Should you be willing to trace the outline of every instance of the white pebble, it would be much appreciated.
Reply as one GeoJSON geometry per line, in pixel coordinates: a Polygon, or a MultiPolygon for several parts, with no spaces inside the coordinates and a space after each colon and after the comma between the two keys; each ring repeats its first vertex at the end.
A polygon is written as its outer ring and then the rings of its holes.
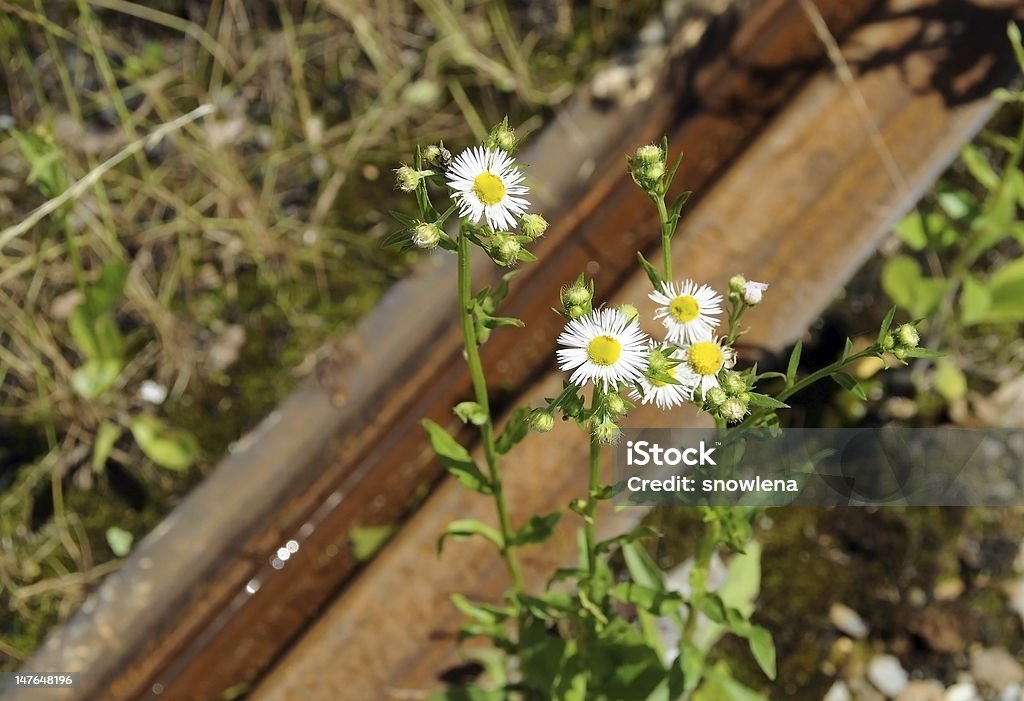
{"type": "Polygon", "coordinates": [[[868,663],[867,676],[871,683],[884,694],[889,697],[896,697],[908,683],[908,675],[896,657],[889,655],[881,655],[875,657],[868,663]]]}
{"type": "Polygon", "coordinates": [[[869,627],[860,615],[852,609],[840,603],[835,603],[830,607],[829,614],[829,618],[833,625],[840,631],[851,637],[858,639],[862,639],[866,638],[869,632],[869,627]]]}
{"type": "Polygon", "coordinates": [[[139,398],[143,401],[153,404],[158,405],[162,404],[166,400],[168,393],[167,388],[161,384],[151,380],[146,380],[141,383],[139,391],[139,398]]]}
{"type": "Polygon", "coordinates": [[[822,701],[851,701],[852,697],[848,688],[843,681],[836,681],[828,691],[822,701]]]}
{"type": "Polygon", "coordinates": [[[946,690],[945,697],[945,701],[981,701],[974,684],[968,682],[964,682],[953,685],[946,690]]]}

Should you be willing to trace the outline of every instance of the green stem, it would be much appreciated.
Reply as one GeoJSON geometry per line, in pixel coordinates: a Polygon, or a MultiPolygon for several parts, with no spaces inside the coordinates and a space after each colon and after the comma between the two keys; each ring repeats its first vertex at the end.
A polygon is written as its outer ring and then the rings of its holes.
{"type": "MultiPolygon", "coordinates": [[[[590,440],[590,448],[588,494],[584,510],[585,516],[585,537],[587,549],[588,569],[591,583],[596,573],[596,521],[595,516],[597,504],[596,496],[600,488],[600,468],[601,446],[591,425],[590,440]]],[[[599,389],[595,385],[594,403],[597,403],[599,389]]]]}
{"type": "Polygon", "coordinates": [[[472,308],[470,264],[470,242],[464,232],[460,232],[458,250],[458,277],[459,309],[467,361],[471,376],[477,404],[483,409],[486,419],[480,430],[491,485],[496,506],[502,539],[501,552],[505,562],[515,592],[524,591],[524,583],[520,567],[513,551],[511,526],[503,493],[486,381],[480,356],[472,308]]]}
{"type": "Polygon", "coordinates": [[[668,211],[664,200],[664,196],[651,196],[656,205],[658,210],[660,223],[662,244],[663,270],[663,275],[666,282],[672,281],[671,240],[672,232],[670,226],[668,211]]]}
{"type": "Polygon", "coordinates": [[[778,401],[784,401],[789,397],[799,392],[818,381],[827,377],[842,369],[843,367],[863,358],[877,356],[878,349],[874,346],[862,351],[838,360],[827,366],[807,376],[792,386],[783,390],[780,394],[775,397],[778,401]]]}

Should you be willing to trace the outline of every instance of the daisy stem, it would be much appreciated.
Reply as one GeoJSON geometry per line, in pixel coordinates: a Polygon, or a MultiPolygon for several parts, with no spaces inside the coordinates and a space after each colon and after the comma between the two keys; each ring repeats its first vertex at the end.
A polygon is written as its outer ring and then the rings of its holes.
{"type": "Polygon", "coordinates": [[[482,409],[486,418],[480,429],[488,471],[488,477],[495,501],[502,541],[500,550],[505,562],[515,592],[523,591],[524,583],[520,567],[513,551],[511,526],[503,493],[486,382],[480,355],[475,325],[472,313],[472,301],[470,263],[470,241],[464,232],[460,232],[458,250],[458,274],[459,310],[467,360],[477,403],[482,409]]]}
{"type": "MultiPolygon", "coordinates": [[[[593,419],[590,428],[590,439],[589,474],[587,500],[584,507],[585,539],[587,548],[588,570],[591,583],[596,574],[596,530],[595,515],[597,504],[597,498],[600,488],[600,470],[601,444],[594,430],[593,419]]],[[[600,404],[602,400],[600,387],[595,382],[592,402],[592,409],[596,409],[600,404]]]]}
{"type": "Polygon", "coordinates": [[[671,243],[671,239],[673,232],[666,205],[664,195],[659,196],[652,196],[658,210],[660,223],[662,244],[663,269],[664,281],[672,281],[671,243]]]}

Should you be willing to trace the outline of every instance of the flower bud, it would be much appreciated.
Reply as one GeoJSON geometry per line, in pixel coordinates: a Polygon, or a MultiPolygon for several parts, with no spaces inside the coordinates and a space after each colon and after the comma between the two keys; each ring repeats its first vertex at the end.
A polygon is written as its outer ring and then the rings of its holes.
{"type": "Polygon", "coordinates": [[[747,413],[748,405],[735,396],[724,401],[719,408],[719,412],[722,418],[731,423],[739,422],[747,413]]]}
{"type": "Polygon", "coordinates": [[[441,170],[446,170],[451,163],[452,159],[452,153],[441,145],[430,144],[425,148],[422,155],[424,162],[441,170]]]}
{"type": "Polygon", "coordinates": [[[900,345],[908,349],[916,348],[920,341],[919,333],[914,325],[907,323],[901,325],[897,331],[897,335],[900,345]]]}
{"type": "Polygon", "coordinates": [[[404,165],[395,170],[397,186],[403,191],[408,192],[412,192],[418,187],[421,176],[420,172],[409,166],[404,165]]]}
{"type": "Polygon", "coordinates": [[[709,405],[713,407],[718,407],[728,400],[728,394],[720,387],[711,387],[706,394],[706,399],[709,405]]]}
{"type": "Polygon", "coordinates": [[[646,182],[651,185],[658,184],[665,175],[665,168],[664,164],[660,162],[650,164],[645,170],[643,174],[646,182]]]}
{"type": "Polygon", "coordinates": [[[639,318],[639,311],[633,304],[621,304],[618,309],[626,318],[631,323],[639,318]]]}
{"type": "Polygon", "coordinates": [[[748,281],[742,288],[741,296],[744,302],[749,306],[755,306],[761,302],[763,293],[768,287],[767,283],[748,281]]]}
{"type": "Polygon", "coordinates": [[[653,349],[650,353],[648,359],[648,366],[651,373],[664,373],[669,371],[670,367],[669,359],[664,352],[658,349],[653,349]]]}
{"type": "Polygon", "coordinates": [[[560,295],[563,306],[567,307],[576,305],[581,306],[587,306],[591,301],[591,292],[587,286],[580,284],[574,284],[562,288],[560,295]]]}
{"type": "Polygon", "coordinates": [[[414,228],[412,232],[412,241],[418,247],[424,249],[431,249],[436,247],[444,234],[437,225],[432,223],[420,222],[414,228]]]}
{"type": "Polygon", "coordinates": [[[507,233],[499,232],[494,234],[491,240],[491,251],[492,257],[497,263],[510,267],[514,265],[518,260],[519,253],[522,249],[521,244],[517,241],[513,235],[507,233]]]}
{"type": "Polygon", "coordinates": [[[520,227],[524,235],[532,239],[535,239],[544,233],[548,227],[548,223],[541,215],[529,213],[522,216],[520,220],[520,227]]]}
{"type": "Polygon", "coordinates": [[[741,294],[747,284],[747,281],[743,275],[735,275],[729,279],[729,291],[741,294]]]}
{"type": "Polygon", "coordinates": [[[881,346],[884,350],[892,350],[895,345],[895,339],[892,333],[887,333],[883,338],[881,346]]]}
{"type": "Polygon", "coordinates": [[[534,430],[540,433],[546,433],[553,429],[555,420],[552,412],[546,409],[537,409],[530,413],[529,421],[530,427],[534,430]]]}
{"type": "Polygon", "coordinates": [[[566,310],[566,314],[570,320],[574,320],[579,319],[588,314],[587,309],[581,305],[571,305],[566,310]]]}
{"type": "Polygon", "coordinates": [[[625,401],[618,393],[609,393],[605,398],[605,406],[610,413],[616,416],[624,415],[627,411],[627,406],[625,401]]]}
{"type": "Polygon", "coordinates": [[[722,388],[730,395],[736,395],[747,391],[747,384],[745,379],[740,373],[733,371],[727,371],[722,380],[722,388]]]}
{"type": "Polygon", "coordinates": [[[509,127],[506,119],[492,129],[484,145],[490,150],[500,149],[508,153],[512,153],[518,145],[518,140],[515,135],[514,130],[509,127]]]}
{"type": "Polygon", "coordinates": [[[648,144],[638,148],[636,152],[635,158],[642,163],[649,165],[655,163],[663,163],[665,159],[664,153],[660,147],[652,144],[648,144]]]}
{"type": "Polygon", "coordinates": [[[908,356],[907,349],[903,347],[897,346],[892,351],[893,356],[898,360],[902,362],[905,362],[908,356]]]}
{"type": "Polygon", "coordinates": [[[610,445],[616,443],[621,436],[621,431],[617,425],[610,421],[605,421],[593,427],[593,437],[602,445],[610,445]]]}

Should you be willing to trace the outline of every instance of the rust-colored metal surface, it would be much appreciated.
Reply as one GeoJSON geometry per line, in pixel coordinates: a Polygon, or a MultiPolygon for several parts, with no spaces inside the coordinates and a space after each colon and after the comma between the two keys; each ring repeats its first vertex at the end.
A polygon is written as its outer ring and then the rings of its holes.
{"type": "MultiPolygon", "coordinates": [[[[454,270],[449,259],[437,257],[392,290],[369,317],[337,346],[316,374],[234,450],[200,488],[157,529],[32,661],[30,670],[82,670],[83,686],[53,699],[219,699],[227,689],[241,689],[278,660],[254,698],[311,700],[401,698],[398,690],[430,688],[437,672],[452,661],[454,618],[446,601],[449,590],[471,586],[479,598],[496,597],[504,582],[491,553],[461,544],[438,562],[433,551],[437,535],[452,515],[483,515],[487,506],[443,483],[377,559],[363,569],[348,538],[356,527],[397,523],[440,476],[417,426],[422,415],[449,422],[451,405],[469,393],[454,316],[454,270]],[[281,653],[322,611],[347,581],[350,586],[288,654],[281,653]]],[[[771,347],[783,346],[803,331],[895,217],[905,210],[992,110],[983,95],[1008,79],[1002,37],[1008,10],[984,9],[970,3],[897,2],[864,20],[874,0],[818,0],[815,4],[835,36],[858,27],[846,50],[872,121],[868,127],[851,94],[821,63],[823,46],[796,0],[762,0],[746,14],[714,18],[702,59],[668,69],[663,88],[651,102],[605,111],[577,99],[525,155],[543,211],[554,224],[537,249],[543,263],[525,267],[505,308],[528,322],[526,332],[498,331],[483,350],[501,407],[541,396],[559,381],[548,373],[559,322],[550,311],[560,285],[583,269],[596,278],[599,295],[642,300],[646,284],[634,276],[633,250],[650,248],[657,234],[648,203],[623,174],[624,154],[667,131],[688,155],[678,183],[703,197],[687,218],[676,250],[678,270],[718,282],[740,269],[774,284],[751,336],[771,347]],[[894,184],[884,164],[891,161],[900,169],[894,184]]],[[[580,445],[572,434],[529,438],[509,473],[513,518],[563,504],[579,491],[580,445]]],[[[563,546],[530,553],[524,562],[534,575],[566,555],[563,546]]],[[[680,419],[638,414],[635,420],[648,425],[680,419]]],[[[480,284],[494,270],[480,265],[480,284]]]]}
{"type": "MultiPolygon", "coordinates": [[[[685,221],[681,240],[674,250],[676,269],[721,284],[738,270],[773,284],[763,304],[751,316],[751,341],[778,350],[798,337],[889,229],[990,114],[993,105],[970,95],[977,88],[983,95],[1002,76],[976,73],[980,46],[957,40],[956,29],[966,5],[946,16],[931,13],[928,3],[904,3],[884,9],[846,42],[847,55],[864,66],[853,85],[844,85],[827,70],[810,83],[751,145],[685,221]],[[940,65],[958,56],[964,92],[948,92],[928,82],[940,65]],[[858,103],[869,107],[869,122],[858,103]],[[945,42],[935,39],[944,30],[945,42]]],[[[454,634],[461,618],[447,600],[457,590],[475,599],[498,602],[506,583],[501,561],[486,543],[470,541],[451,545],[439,561],[433,548],[446,523],[457,517],[493,521],[489,501],[447,482],[420,508],[389,547],[325,613],[250,697],[256,700],[420,698],[440,685],[438,674],[458,662],[454,634]]],[[[587,437],[564,423],[551,434],[530,436],[504,469],[513,520],[560,508],[586,490],[587,437]]],[[[525,553],[524,564],[530,586],[540,588],[546,573],[570,560],[577,525],[569,514],[555,543],[525,553]]],[[[632,274],[608,301],[614,303],[643,300],[650,286],[642,274],[632,274]]],[[[640,409],[630,416],[633,425],[679,425],[695,418],[640,409]]],[[[998,15],[973,14],[972,31],[988,27],[988,40],[980,30],[976,40],[992,46],[1003,30],[998,15]]],[[[521,398],[536,403],[559,390],[561,377],[554,372],[538,380],[521,398]]],[[[608,534],[631,524],[641,514],[632,510],[605,516],[603,524],[608,534]]],[[[616,262],[599,256],[617,245],[612,239],[595,237],[581,257],[616,262]]],[[[612,207],[613,194],[597,210],[612,207]]]]}

